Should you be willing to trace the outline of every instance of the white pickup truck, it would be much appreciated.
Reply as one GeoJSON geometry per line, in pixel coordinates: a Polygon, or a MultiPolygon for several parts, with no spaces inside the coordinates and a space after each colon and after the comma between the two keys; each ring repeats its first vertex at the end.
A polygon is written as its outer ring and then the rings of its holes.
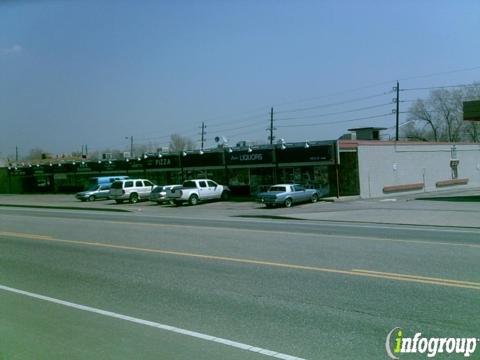
{"type": "Polygon", "coordinates": [[[215,181],[208,179],[195,179],[193,180],[188,180],[184,182],[181,188],[174,188],[166,190],[166,199],[178,205],[187,202],[191,205],[196,205],[200,201],[220,199],[227,200],[230,194],[230,189],[226,186],[219,185],[215,181]]]}

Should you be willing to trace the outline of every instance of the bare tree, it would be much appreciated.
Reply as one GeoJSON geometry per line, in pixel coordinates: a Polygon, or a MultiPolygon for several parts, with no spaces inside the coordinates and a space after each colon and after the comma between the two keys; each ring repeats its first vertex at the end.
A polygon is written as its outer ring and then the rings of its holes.
{"type": "Polygon", "coordinates": [[[410,108],[409,113],[408,120],[413,123],[403,129],[403,135],[408,138],[421,139],[432,141],[446,141],[450,142],[467,141],[479,142],[480,138],[480,124],[473,122],[467,122],[463,120],[463,101],[476,99],[480,99],[480,84],[475,83],[470,86],[463,88],[449,90],[445,89],[440,89],[431,91],[429,98],[425,100],[421,99],[416,100],[410,108]]]}
{"type": "Polygon", "coordinates": [[[187,137],[184,137],[178,134],[172,134],[170,138],[169,149],[169,151],[174,152],[182,151],[187,150],[192,150],[194,147],[194,141],[187,137]]]}

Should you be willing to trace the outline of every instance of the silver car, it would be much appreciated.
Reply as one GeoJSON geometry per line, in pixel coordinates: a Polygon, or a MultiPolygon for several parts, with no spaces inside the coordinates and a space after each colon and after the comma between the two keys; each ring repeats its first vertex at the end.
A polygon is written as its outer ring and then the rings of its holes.
{"type": "Polygon", "coordinates": [[[110,183],[108,184],[97,184],[92,186],[86,190],[78,193],[74,196],[78,199],[82,201],[94,201],[100,199],[108,199],[109,197],[111,185],[110,183]]]}
{"type": "Polygon", "coordinates": [[[315,189],[307,189],[303,186],[299,184],[279,184],[271,186],[266,192],[259,193],[257,196],[258,200],[267,207],[283,205],[290,208],[293,204],[305,202],[317,202],[319,198],[319,192],[315,189]]]}
{"type": "Polygon", "coordinates": [[[167,190],[178,189],[182,187],[182,185],[166,185],[164,186],[156,186],[152,191],[150,194],[149,200],[152,201],[156,202],[159,204],[166,203],[170,201],[166,198],[166,192],[167,190]]]}

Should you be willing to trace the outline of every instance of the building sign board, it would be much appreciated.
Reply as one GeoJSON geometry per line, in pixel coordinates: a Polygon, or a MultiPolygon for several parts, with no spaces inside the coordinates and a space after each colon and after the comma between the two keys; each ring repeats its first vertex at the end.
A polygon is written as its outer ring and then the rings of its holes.
{"type": "Polygon", "coordinates": [[[266,164],[271,164],[273,161],[273,153],[272,149],[257,149],[250,152],[246,151],[234,151],[230,153],[228,151],[226,154],[226,161],[227,165],[243,165],[266,164]]]}
{"type": "Polygon", "coordinates": [[[477,101],[469,101],[463,102],[463,119],[467,121],[480,121],[480,100],[475,100],[477,101]]]}
{"type": "Polygon", "coordinates": [[[149,169],[173,168],[175,168],[179,167],[179,156],[177,155],[164,155],[160,158],[149,158],[144,161],[145,163],[145,167],[149,169]]]}
{"type": "Polygon", "coordinates": [[[198,153],[189,153],[185,156],[181,155],[181,163],[183,167],[202,167],[219,166],[223,166],[223,152],[206,152],[202,154],[198,153]]]}
{"type": "Polygon", "coordinates": [[[288,146],[285,150],[277,149],[277,155],[278,163],[292,163],[299,162],[297,163],[320,162],[334,162],[334,149],[333,144],[324,145],[312,146],[308,148],[299,147],[301,148],[288,148],[288,146]]]}

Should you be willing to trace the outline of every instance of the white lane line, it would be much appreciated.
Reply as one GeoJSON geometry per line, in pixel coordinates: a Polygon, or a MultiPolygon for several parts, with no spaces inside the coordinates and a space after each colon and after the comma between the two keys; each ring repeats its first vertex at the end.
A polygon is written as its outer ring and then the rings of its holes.
{"type": "Polygon", "coordinates": [[[288,360],[305,360],[305,359],[254,346],[234,341],[180,328],[151,321],[141,319],[108,311],[91,307],[70,302],[13,288],[2,285],[0,285],[0,290],[6,291],[42,300],[57,304],[76,309],[123,320],[164,330],[196,338],[221,344],[235,348],[252,352],[279,359],[288,360]]]}

